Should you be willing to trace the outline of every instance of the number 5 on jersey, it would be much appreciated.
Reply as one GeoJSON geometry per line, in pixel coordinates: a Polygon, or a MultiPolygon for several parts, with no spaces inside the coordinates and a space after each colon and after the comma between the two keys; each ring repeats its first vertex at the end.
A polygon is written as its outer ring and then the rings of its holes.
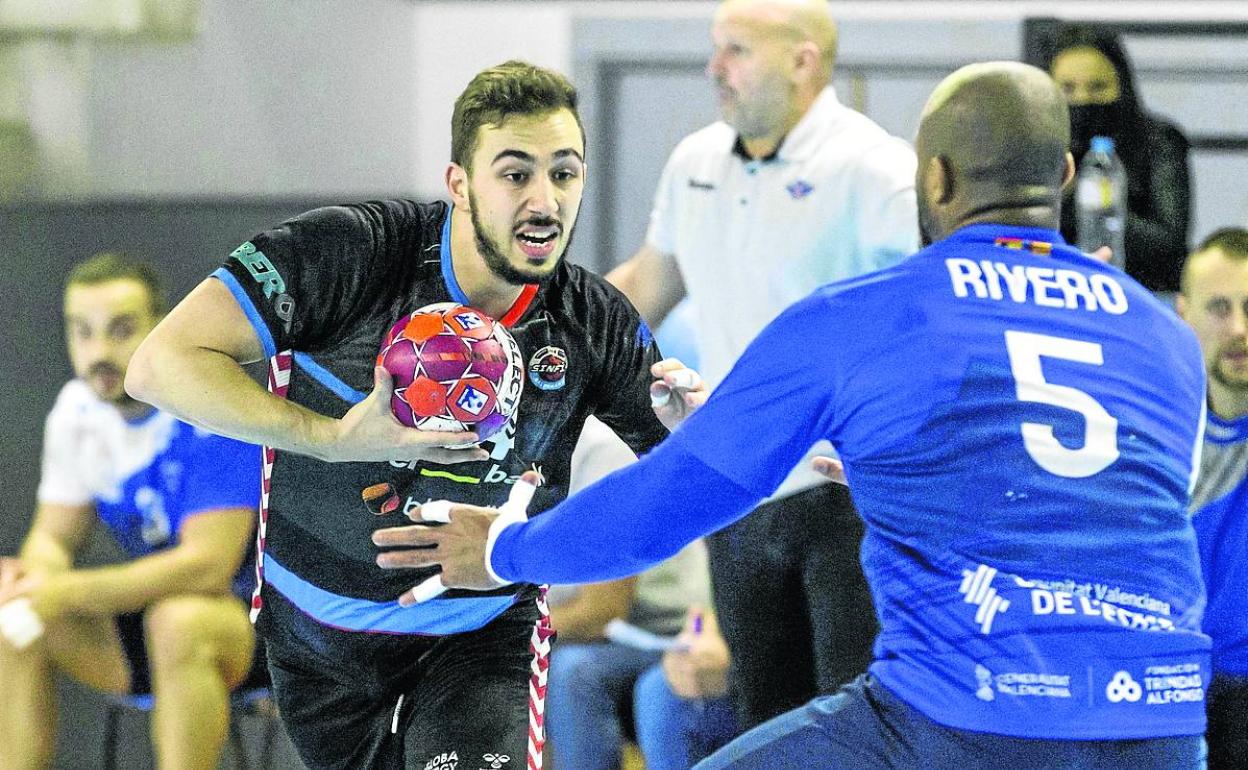
{"type": "Polygon", "coordinates": [[[1020,331],[1005,331],[1007,352],[1019,400],[1046,404],[1078,412],[1084,419],[1085,425],[1083,445],[1075,449],[1067,448],[1055,437],[1052,425],[1030,422],[1022,423],[1021,430],[1026,452],[1046,471],[1066,478],[1086,478],[1102,471],[1118,458],[1117,431],[1118,422],[1102,405],[1086,392],[1067,386],[1054,384],[1045,380],[1041,364],[1042,356],[1098,366],[1104,364],[1101,344],[1020,331]]]}

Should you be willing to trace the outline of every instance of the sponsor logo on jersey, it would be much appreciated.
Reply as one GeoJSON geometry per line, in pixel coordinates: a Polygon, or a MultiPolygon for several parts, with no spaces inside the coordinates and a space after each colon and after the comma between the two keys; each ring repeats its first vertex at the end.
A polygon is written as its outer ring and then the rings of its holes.
{"type": "Polygon", "coordinates": [[[712,191],[716,189],[716,187],[713,183],[690,178],[688,181],[688,187],[694,189],[708,191],[712,191]]]}
{"type": "Polygon", "coordinates": [[[245,242],[231,253],[230,257],[239,261],[248,271],[256,282],[262,286],[265,298],[273,298],[273,308],[276,315],[283,321],[285,332],[290,331],[295,305],[294,301],[286,291],[286,286],[283,278],[267,256],[250,242],[245,242]]]}
{"type": "Polygon", "coordinates": [[[1119,703],[1125,701],[1132,703],[1137,702],[1142,696],[1142,687],[1125,671],[1117,671],[1106,686],[1106,697],[1112,703],[1119,703]]]}
{"type": "Polygon", "coordinates": [[[1205,694],[1203,685],[1204,681],[1199,664],[1190,662],[1171,665],[1152,665],[1145,669],[1143,681],[1147,705],[1161,705],[1203,701],[1205,694]]]}
{"type": "Polygon", "coordinates": [[[565,351],[561,348],[553,346],[545,346],[536,352],[530,359],[528,367],[530,381],[539,389],[550,391],[561,389],[565,385],[568,366],[568,357],[565,351]]]}
{"type": "Polygon", "coordinates": [[[389,483],[380,483],[369,486],[362,491],[362,498],[367,508],[375,515],[387,514],[397,510],[400,500],[393,485],[389,483]]]}
{"type": "Polygon", "coordinates": [[[426,763],[423,770],[456,770],[459,760],[456,752],[445,752],[435,756],[426,763]]]}
{"type": "Polygon", "coordinates": [[[496,753],[487,753],[483,755],[483,761],[489,764],[489,770],[501,770],[511,759],[509,755],[496,753]]]}
{"type": "Polygon", "coordinates": [[[1018,697],[1036,697],[1071,698],[1071,676],[1067,674],[1040,672],[1015,672],[995,673],[978,663],[975,667],[976,685],[976,697],[986,702],[994,701],[997,694],[1018,697]]]}
{"type": "Polygon", "coordinates": [[[990,670],[978,663],[975,667],[975,673],[977,684],[976,691],[976,695],[981,701],[990,702],[995,699],[995,693],[992,686],[992,674],[990,670]]]}
{"type": "Polygon", "coordinates": [[[997,574],[997,570],[980,564],[975,571],[962,570],[963,579],[958,591],[964,596],[964,602],[978,606],[974,619],[983,634],[990,633],[993,621],[997,615],[1009,609],[1010,601],[1003,598],[991,584],[997,574]]]}

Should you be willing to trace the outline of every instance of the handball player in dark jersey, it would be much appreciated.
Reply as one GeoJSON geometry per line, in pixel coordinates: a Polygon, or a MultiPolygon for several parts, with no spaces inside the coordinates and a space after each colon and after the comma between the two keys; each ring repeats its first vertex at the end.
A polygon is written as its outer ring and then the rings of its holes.
{"type": "Polygon", "coordinates": [[[546,664],[552,634],[539,587],[520,583],[486,593],[452,591],[413,607],[396,600],[434,570],[383,571],[370,535],[434,498],[464,499],[499,506],[526,470],[543,475],[529,514],[551,507],[566,495],[572,449],[586,417],[594,413],[639,453],[650,450],[704,393],[702,386],[674,387],[692,374],[660,356],[647,327],[623,296],[600,278],[563,261],[585,184],[584,139],[573,87],[562,75],[517,61],[478,73],[455,104],[447,185],[452,204],[391,200],[316,209],[251,238],[181,303],[139,349],[126,384],[131,393],[197,425],[268,446],[261,530],[260,578],[252,615],[266,640],[279,708],[301,757],[311,768],[540,768],[546,664]],[[391,377],[375,364],[382,338],[395,319],[433,302],[456,302],[477,308],[509,327],[525,360],[525,383],[517,414],[503,430],[483,442],[473,433],[420,431],[402,426],[390,413],[391,377]],[[270,358],[269,390],[251,382],[240,365],[270,358]],[[670,396],[661,407],[652,407],[649,390],[670,396]]]}

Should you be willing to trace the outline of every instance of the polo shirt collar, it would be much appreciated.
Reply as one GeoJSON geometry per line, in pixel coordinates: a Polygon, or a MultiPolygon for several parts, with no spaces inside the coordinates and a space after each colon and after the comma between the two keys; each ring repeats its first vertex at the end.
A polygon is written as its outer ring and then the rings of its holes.
{"type": "Polygon", "coordinates": [[[838,100],[833,86],[829,85],[820,94],[792,130],[782,138],[776,149],[767,155],[757,159],[751,158],[746,151],[742,137],[736,133],[731,153],[746,162],[754,162],[765,163],[780,159],[791,162],[800,162],[809,158],[826,138],[830,126],[838,113],[843,109],[838,100]]]}

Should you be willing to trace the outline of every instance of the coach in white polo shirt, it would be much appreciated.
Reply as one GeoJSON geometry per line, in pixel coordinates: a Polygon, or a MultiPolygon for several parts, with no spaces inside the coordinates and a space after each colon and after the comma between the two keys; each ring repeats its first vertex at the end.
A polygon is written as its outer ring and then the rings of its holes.
{"type": "MultiPolygon", "coordinates": [[[[707,69],[717,88],[723,120],[686,137],[673,152],[658,187],[645,246],[608,276],[655,326],[687,292],[694,306],[704,374],[713,386],[720,382],[754,336],[785,308],[820,285],[890,266],[918,249],[918,233],[914,183],[916,160],[912,149],[864,116],[842,105],[829,85],[835,57],[836,29],[824,0],[726,0],[716,11],[712,32],[714,51],[707,69]]],[[[708,539],[717,612],[733,657],[734,691],[743,726],[750,727],[837,687],[866,669],[877,624],[857,557],[863,528],[843,487],[821,482],[804,461],[771,500],[742,521],[708,539]]],[[[837,340],[811,338],[810,355],[837,340]]],[[[767,431],[769,426],[742,424],[742,431],[767,431]]]]}

